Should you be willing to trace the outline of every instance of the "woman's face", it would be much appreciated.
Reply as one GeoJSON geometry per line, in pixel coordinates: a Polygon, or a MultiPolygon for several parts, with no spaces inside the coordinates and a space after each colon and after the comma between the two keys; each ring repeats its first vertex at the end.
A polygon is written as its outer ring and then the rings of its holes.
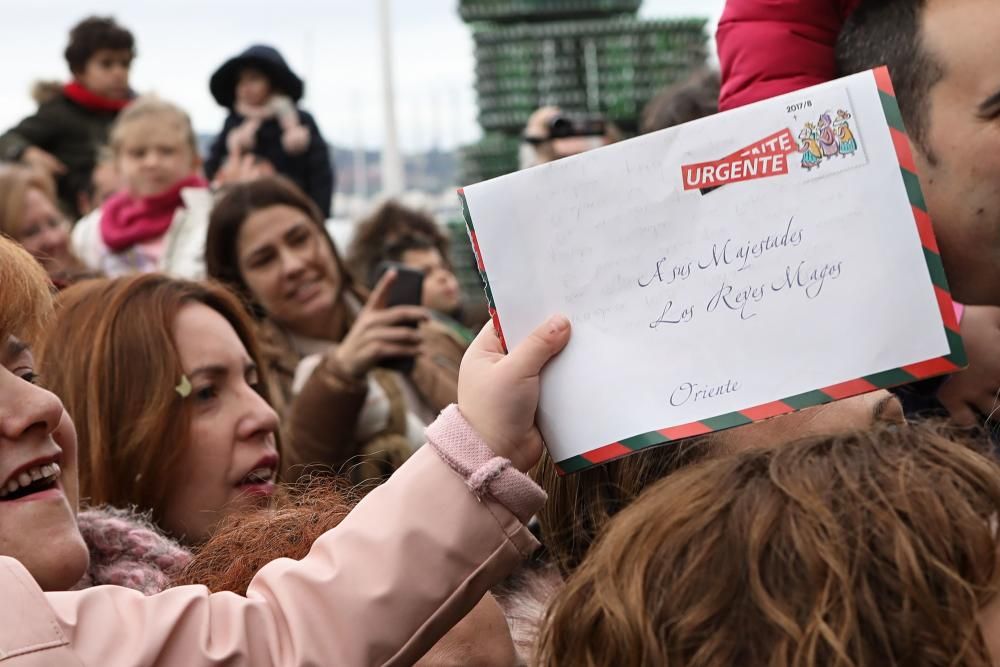
{"type": "Polygon", "coordinates": [[[71,264],[71,255],[69,245],[70,226],[55,205],[46,195],[36,188],[29,188],[25,196],[24,216],[20,226],[19,243],[42,264],[50,275],[54,275],[68,268],[71,264]]]}
{"type": "Polygon", "coordinates": [[[0,342],[0,485],[0,554],[16,558],[23,564],[44,590],[67,590],[81,579],[86,569],[89,556],[75,520],[78,498],[77,440],[73,424],[58,398],[35,384],[34,361],[28,347],[13,338],[0,342]]]}
{"type": "Polygon", "coordinates": [[[320,229],[299,209],[285,205],[274,205],[254,212],[244,221],[237,238],[237,255],[240,272],[254,299],[275,321],[296,333],[316,336],[316,329],[328,321],[336,302],[341,276],[328,243],[320,229]]]}
{"type": "Polygon", "coordinates": [[[189,303],[180,310],[174,324],[173,335],[185,377],[179,379],[179,389],[191,404],[191,421],[189,442],[179,466],[181,473],[171,488],[162,525],[168,532],[190,543],[199,543],[207,539],[225,514],[266,504],[274,491],[274,481],[279,462],[275,438],[278,422],[276,413],[257,392],[258,371],[235,330],[221,314],[202,303],[189,303]]]}

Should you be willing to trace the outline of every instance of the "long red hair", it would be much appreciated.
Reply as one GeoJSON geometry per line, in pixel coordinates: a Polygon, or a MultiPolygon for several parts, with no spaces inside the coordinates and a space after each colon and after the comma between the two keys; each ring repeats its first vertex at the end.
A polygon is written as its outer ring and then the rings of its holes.
{"type": "MultiPolygon", "coordinates": [[[[174,279],[157,273],[134,277],[84,281],[62,292],[57,301],[57,313],[38,349],[38,360],[45,385],[60,397],[76,424],[79,437],[81,498],[95,505],[132,506],[152,512],[154,521],[162,520],[169,485],[189,440],[190,404],[177,391],[183,372],[172,332],[175,319],[182,306],[196,301],[214,309],[230,323],[258,368],[264,370],[250,320],[239,300],[221,285],[174,279]]],[[[261,382],[260,393],[269,401],[267,382],[261,382]]]]}

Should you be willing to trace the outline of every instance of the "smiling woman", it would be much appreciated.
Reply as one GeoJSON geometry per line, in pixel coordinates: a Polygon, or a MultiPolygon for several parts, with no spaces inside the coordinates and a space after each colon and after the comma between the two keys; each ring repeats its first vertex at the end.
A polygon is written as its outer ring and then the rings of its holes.
{"type": "Polygon", "coordinates": [[[278,464],[276,415],[268,403],[268,392],[257,376],[260,359],[249,323],[237,299],[220,287],[150,275],[131,278],[89,281],[70,288],[60,296],[57,316],[37,352],[48,386],[61,398],[78,424],[82,465],[80,472],[82,494],[92,503],[151,510],[154,521],[170,534],[194,545],[205,540],[225,513],[268,502],[278,464]]]}
{"type": "MultiPolygon", "coordinates": [[[[0,404],[0,442],[23,442],[22,448],[0,446],[0,505],[0,554],[12,556],[26,564],[35,580],[45,589],[69,588],[81,578],[88,564],[87,548],[76,525],[75,516],[79,495],[76,479],[77,451],[73,427],[57,398],[33,385],[36,378],[35,365],[27,343],[43,331],[52,309],[44,271],[25,251],[4,253],[0,265],[3,306],[0,310],[0,394],[9,399],[0,404]],[[29,526],[43,526],[47,540],[45,549],[38,549],[38,536],[25,529],[29,526]]],[[[10,248],[14,245],[0,237],[0,243],[10,248]]]]}
{"type": "Polygon", "coordinates": [[[31,168],[13,165],[0,166],[0,232],[16,240],[39,261],[57,286],[64,286],[84,273],[84,266],[71,250],[69,241],[70,225],[58,208],[54,182],[44,174],[31,168]]]}
{"type": "Polygon", "coordinates": [[[465,347],[443,327],[430,326],[426,310],[416,305],[386,306],[394,275],[389,271],[369,295],[352,282],[314,204],[293,183],[277,176],[235,185],[217,202],[210,219],[205,248],[205,262],[208,275],[230,286],[253,304],[268,369],[276,383],[276,406],[286,424],[285,476],[291,480],[314,464],[340,470],[350,461],[350,474],[358,482],[389,474],[423,443],[423,430],[438,411],[456,400],[458,367],[465,347]],[[411,372],[392,370],[387,363],[404,356],[414,359],[411,372]]]}

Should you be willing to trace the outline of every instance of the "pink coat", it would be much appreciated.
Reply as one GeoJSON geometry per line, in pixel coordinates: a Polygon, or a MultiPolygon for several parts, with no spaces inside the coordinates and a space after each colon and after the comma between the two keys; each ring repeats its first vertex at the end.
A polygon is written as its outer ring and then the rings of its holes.
{"type": "Polygon", "coordinates": [[[523,524],[544,500],[544,494],[519,472],[503,468],[452,407],[427,431],[432,444],[422,448],[383,485],[369,494],[339,526],[320,537],[304,560],[279,559],[260,569],[244,597],[229,593],[210,594],[204,586],[180,586],[150,597],[122,587],[102,586],[82,591],[43,593],[19,561],[0,556],[0,661],[5,667],[97,665],[173,665],[192,667],[212,665],[411,665],[473,607],[487,589],[506,575],[538,545],[523,524]]]}
{"type": "Polygon", "coordinates": [[[836,76],[834,46],[844,21],[858,5],[861,0],[728,0],[719,24],[716,37],[722,77],[720,112],[831,80],[836,76]]]}

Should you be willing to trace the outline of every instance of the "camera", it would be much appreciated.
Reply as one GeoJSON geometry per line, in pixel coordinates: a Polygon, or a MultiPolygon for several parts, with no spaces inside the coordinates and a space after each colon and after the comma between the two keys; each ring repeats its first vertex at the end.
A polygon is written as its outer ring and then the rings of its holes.
{"type": "Polygon", "coordinates": [[[543,137],[524,135],[524,141],[531,144],[541,144],[551,140],[576,137],[591,137],[604,136],[606,132],[606,123],[602,115],[594,114],[580,114],[576,115],[560,114],[550,120],[547,127],[548,135],[543,137]]]}

